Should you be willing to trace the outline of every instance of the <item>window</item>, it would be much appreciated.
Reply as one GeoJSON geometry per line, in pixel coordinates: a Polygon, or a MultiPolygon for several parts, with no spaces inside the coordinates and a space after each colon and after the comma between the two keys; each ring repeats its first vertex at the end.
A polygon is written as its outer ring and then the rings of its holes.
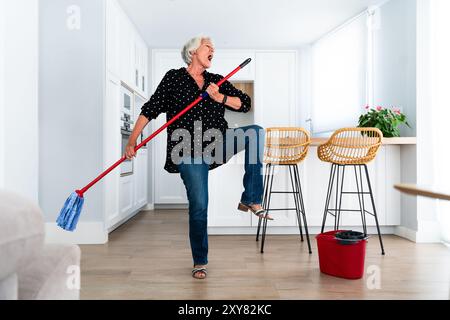
{"type": "Polygon", "coordinates": [[[330,132],[343,127],[354,127],[357,121],[356,116],[361,113],[362,107],[366,105],[370,98],[370,86],[368,73],[371,71],[369,58],[372,56],[368,54],[371,46],[367,23],[368,14],[364,12],[335,31],[320,39],[312,45],[312,114],[314,134],[330,132]]]}

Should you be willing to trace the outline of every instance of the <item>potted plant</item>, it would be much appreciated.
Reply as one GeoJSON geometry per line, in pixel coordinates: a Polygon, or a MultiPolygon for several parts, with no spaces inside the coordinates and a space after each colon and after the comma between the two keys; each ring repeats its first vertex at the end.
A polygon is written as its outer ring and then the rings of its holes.
{"type": "Polygon", "coordinates": [[[410,128],[411,128],[409,124],[406,119],[406,117],[399,109],[395,108],[390,109],[379,106],[375,109],[368,106],[364,107],[367,111],[366,113],[360,116],[359,121],[358,127],[374,127],[380,129],[386,138],[393,137],[400,137],[399,125],[404,124],[410,128]]]}

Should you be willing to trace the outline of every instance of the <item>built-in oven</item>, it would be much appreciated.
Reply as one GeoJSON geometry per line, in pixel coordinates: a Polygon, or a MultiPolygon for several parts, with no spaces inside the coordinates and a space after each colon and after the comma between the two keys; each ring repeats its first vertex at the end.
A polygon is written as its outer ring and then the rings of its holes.
{"type": "MultiPolygon", "coordinates": [[[[121,145],[122,155],[125,154],[126,146],[128,143],[130,135],[131,135],[134,122],[133,122],[134,96],[133,92],[126,87],[122,86],[121,93],[121,129],[121,145]]],[[[127,158],[121,165],[121,176],[129,175],[133,174],[133,159],[129,160],[127,158]]]]}

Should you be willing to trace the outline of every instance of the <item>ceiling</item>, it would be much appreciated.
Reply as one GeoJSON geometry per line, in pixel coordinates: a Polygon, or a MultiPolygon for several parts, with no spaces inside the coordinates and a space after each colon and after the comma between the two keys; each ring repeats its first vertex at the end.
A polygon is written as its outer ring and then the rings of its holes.
{"type": "Polygon", "coordinates": [[[150,47],[155,48],[179,48],[190,38],[199,34],[203,34],[211,36],[217,48],[236,48],[267,49],[296,48],[313,41],[337,26],[363,11],[366,7],[383,2],[378,0],[207,0],[118,0],[122,7],[131,19],[150,47]]]}

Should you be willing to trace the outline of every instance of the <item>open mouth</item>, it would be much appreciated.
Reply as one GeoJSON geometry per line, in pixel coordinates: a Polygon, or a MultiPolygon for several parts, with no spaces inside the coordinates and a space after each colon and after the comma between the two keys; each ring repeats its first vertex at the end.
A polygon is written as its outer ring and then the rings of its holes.
{"type": "Polygon", "coordinates": [[[209,61],[212,61],[213,56],[211,55],[209,55],[208,58],[209,61]]]}

